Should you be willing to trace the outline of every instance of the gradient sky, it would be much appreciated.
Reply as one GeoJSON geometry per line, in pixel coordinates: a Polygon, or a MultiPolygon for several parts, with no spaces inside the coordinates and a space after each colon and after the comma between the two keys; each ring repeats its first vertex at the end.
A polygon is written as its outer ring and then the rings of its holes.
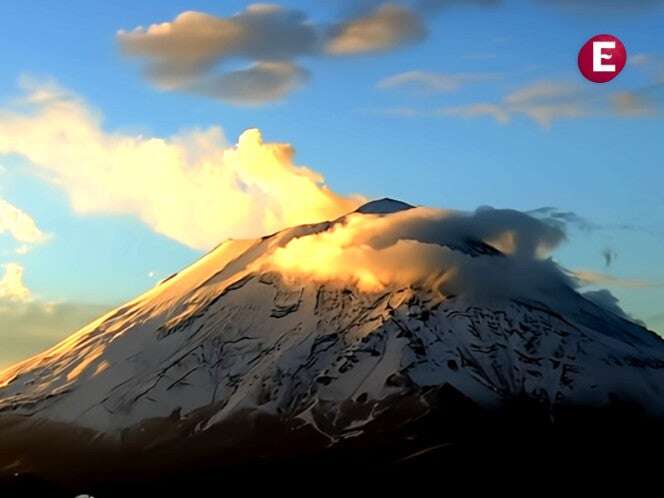
{"type": "MultiPolygon", "coordinates": [[[[102,120],[103,133],[167,138],[187,130],[220,126],[230,146],[246,128],[259,128],[265,141],[293,144],[296,162],[321,174],[334,193],[372,198],[389,196],[415,204],[470,210],[483,205],[529,210],[550,206],[566,214],[569,241],[554,256],[566,268],[586,272],[598,288],[609,288],[629,314],[664,334],[664,95],[664,2],[655,0],[500,0],[394,1],[416,28],[389,25],[387,34],[373,45],[333,45],[349,26],[362,30],[385,5],[377,1],[283,1],[282,8],[295,10],[323,36],[322,47],[292,52],[283,63],[307,74],[276,95],[237,98],[208,89],[206,81],[257,61],[250,50],[222,60],[192,80],[165,83],[146,76],[145,65],[151,59],[123,51],[120,31],[171,21],[184,11],[198,11],[224,19],[244,10],[250,3],[238,1],[51,2],[6,0],[1,7],[5,20],[0,47],[0,201],[0,264],[7,265],[0,295],[0,367],[49,345],[103,310],[127,300],[201,256],[204,248],[161,234],[133,212],[109,209],[86,213],[72,208],[71,190],[24,156],[3,143],[3,120],[20,105],[27,89],[58,89],[102,120]],[[610,33],[622,39],[629,53],[626,69],[613,81],[602,86],[585,81],[576,68],[577,51],[586,40],[597,33],[610,33]],[[6,220],[24,216],[35,222],[34,231],[12,233],[6,220]],[[329,48],[346,46],[344,54],[329,48]]],[[[158,163],[152,176],[140,176],[146,190],[159,189],[158,163]]],[[[209,213],[222,221],[230,213],[209,213]]]]}

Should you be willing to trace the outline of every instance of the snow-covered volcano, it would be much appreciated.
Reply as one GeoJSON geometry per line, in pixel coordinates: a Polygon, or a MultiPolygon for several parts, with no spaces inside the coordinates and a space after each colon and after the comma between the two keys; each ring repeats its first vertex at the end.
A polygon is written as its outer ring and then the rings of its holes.
{"type": "Polygon", "coordinates": [[[559,228],[516,211],[483,209],[471,214],[418,208],[394,200],[373,201],[339,220],[292,228],[257,240],[227,240],[190,267],[165,280],[145,294],[93,322],[57,346],[0,373],[0,469],[39,468],[45,439],[73,459],[88,446],[120,456],[124,448],[143,452],[177,445],[181,455],[201,449],[231,463],[245,459],[272,454],[268,447],[317,449],[347,444],[380,427],[382,441],[404,424],[457,409],[455,403],[470,403],[482,410],[497,411],[525,399],[553,422],[568,408],[603,409],[621,403],[657,419],[664,414],[664,342],[652,332],[585,299],[547,254],[564,236],[559,228]]]}

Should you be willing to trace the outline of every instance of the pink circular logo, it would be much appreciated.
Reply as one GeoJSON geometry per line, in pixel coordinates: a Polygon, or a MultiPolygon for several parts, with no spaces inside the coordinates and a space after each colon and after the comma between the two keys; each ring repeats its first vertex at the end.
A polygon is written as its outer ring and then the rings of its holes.
{"type": "Polygon", "coordinates": [[[595,83],[607,83],[620,74],[624,67],[627,60],[627,52],[624,45],[619,39],[612,35],[595,35],[583,45],[579,51],[579,69],[585,78],[595,83]]]}
{"type": "Polygon", "coordinates": [[[601,34],[593,37],[586,42],[579,51],[578,58],[578,64],[580,71],[586,79],[592,82],[599,83],[605,83],[614,79],[622,70],[626,64],[627,54],[624,44],[616,37],[608,34],[601,34]]]}

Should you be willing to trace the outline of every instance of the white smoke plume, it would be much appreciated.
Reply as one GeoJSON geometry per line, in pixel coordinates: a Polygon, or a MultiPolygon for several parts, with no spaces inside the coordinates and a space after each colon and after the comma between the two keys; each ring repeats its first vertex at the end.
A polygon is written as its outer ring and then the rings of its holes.
{"type": "Polygon", "coordinates": [[[219,127],[187,132],[165,138],[110,132],[103,130],[101,116],[76,96],[54,85],[33,83],[26,86],[26,93],[20,103],[0,109],[0,154],[17,154],[29,160],[36,172],[66,192],[74,210],[81,214],[133,214],[155,231],[196,249],[207,249],[227,238],[247,238],[260,236],[288,226],[331,219],[351,211],[364,200],[360,197],[344,197],[329,190],[319,172],[294,164],[294,148],[288,144],[264,143],[259,130],[247,130],[239,139],[237,145],[229,145],[219,127]]]}

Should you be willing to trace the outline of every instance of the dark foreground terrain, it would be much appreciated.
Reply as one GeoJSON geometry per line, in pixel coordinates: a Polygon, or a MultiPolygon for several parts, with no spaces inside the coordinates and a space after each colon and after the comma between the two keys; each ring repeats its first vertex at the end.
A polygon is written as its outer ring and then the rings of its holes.
{"type": "MultiPolygon", "coordinates": [[[[87,435],[68,432],[62,427],[54,434],[49,427],[14,442],[3,440],[0,458],[4,469],[0,485],[2,498],[33,496],[56,498],[88,494],[97,498],[140,496],[225,496],[231,489],[250,494],[262,492],[312,495],[339,488],[352,495],[359,489],[381,492],[404,486],[413,492],[435,486],[440,490],[514,487],[514,492],[535,491],[532,483],[570,489],[581,482],[596,486],[631,480],[636,487],[661,475],[659,449],[664,447],[664,423],[643,416],[638,408],[617,401],[604,409],[549,408],[532,401],[514,400],[497,412],[488,413],[452,389],[443,387],[430,392],[431,410],[424,416],[415,415],[407,424],[399,421],[410,408],[407,397],[396,402],[394,408],[358,435],[332,443],[308,427],[287,427],[273,417],[248,417],[181,442],[165,437],[163,443],[142,448],[134,436],[128,435],[121,449],[96,440],[87,447],[78,445],[87,435]],[[23,452],[23,469],[28,461],[34,470],[15,473],[9,461],[23,452]]],[[[157,430],[168,430],[162,421],[157,430]]]]}

